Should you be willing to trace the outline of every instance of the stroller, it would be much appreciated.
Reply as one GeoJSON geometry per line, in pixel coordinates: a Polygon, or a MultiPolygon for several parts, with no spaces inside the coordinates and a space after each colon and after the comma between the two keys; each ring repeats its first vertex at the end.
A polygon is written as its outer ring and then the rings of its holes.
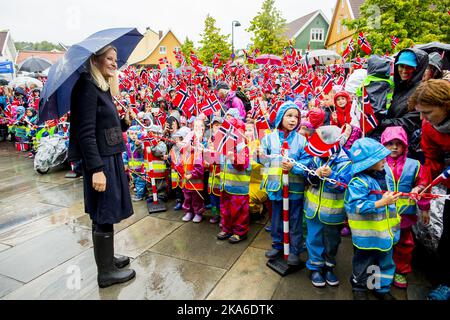
{"type": "Polygon", "coordinates": [[[34,159],[34,168],[38,173],[43,174],[47,174],[51,167],[55,167],[65,162],[67,158],[68,154],[68,149],[69,141],[68,137],[66,133],[62,131],[57,131],[59,132],[51,136],[46,136],[41,138],[40,140],[38,149],[34,159]]]}

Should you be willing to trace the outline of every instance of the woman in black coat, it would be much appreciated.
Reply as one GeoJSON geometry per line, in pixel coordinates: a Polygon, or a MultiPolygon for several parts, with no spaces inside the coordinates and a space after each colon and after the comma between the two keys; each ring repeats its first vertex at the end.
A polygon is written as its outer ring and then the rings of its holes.
{"type": "Polygon", "coordinates": [[[82,166],[84,181],[85,212],[89,214],[92,221],[93,238],[95,258],[98,270],[98,283],[100,287],[107,287],[117,283],[125,282],[135,277],[135,271],[130,269],[119,270],[129,264],[129,258],[125,257],[114,258],[114,232],[113,225],[134,214],[127,180],[122,159],[122,153],[125,149],[124,141],[122,135],[122,126],[115,106],[112,99],[111,91],[118,91],[117,82],[113,86],[117,68],[117,50],[111,46],[107,46],[99,51],[90,58],[90,72],[82,74],[73,89],[71,99],[71,119],[69,153],[69,161],[82,160],[82,166]]]}

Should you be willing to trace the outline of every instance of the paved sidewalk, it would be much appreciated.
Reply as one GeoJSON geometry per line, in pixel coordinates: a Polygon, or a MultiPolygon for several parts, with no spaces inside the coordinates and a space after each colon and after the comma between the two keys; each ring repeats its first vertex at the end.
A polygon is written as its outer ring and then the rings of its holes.
{"type": "MultiPolygon", "coordinates": [[[[173,203],[169,202],[167,212],[149,215],[143,201],[134,204],[135,214],[115,227],[116,252],[132,258],[131,267],[136,270],[137,275],[135,279],[127,283],[99,290],[96,281],[96,269],[92,247],[90,219],[83,211],[82,179],[65,179],[66,168],[54,169],[42,176],[33,170],[33,160],[27,158],[26,153],[17,152],[10,142],[0,142],[0,298],[5,299],[275,299],[331,299],[353,299],[349,281],[353,251],[350,238],[343,239],[337,259],[339,264],[335,271],[341,282],[339,287],[318,289],[313,287],[308,278],[309,272],[305,269],[283,278],[267,267],[264,252],[270,248],[270,234],[263,229],[267,219],[252,223],[247,241],[233,245],[216,239],[219,225],[211,225],[206,218],[201,224],[181,222],[184,213],[172,211],[173,203]]],[[[409,290],[392,290],[397,299],[423,299],[431,286],[420,272],[416,271],[409,276],[409,290]]],[[[306,260],[306,253],[301,257],[306,260]]]]}

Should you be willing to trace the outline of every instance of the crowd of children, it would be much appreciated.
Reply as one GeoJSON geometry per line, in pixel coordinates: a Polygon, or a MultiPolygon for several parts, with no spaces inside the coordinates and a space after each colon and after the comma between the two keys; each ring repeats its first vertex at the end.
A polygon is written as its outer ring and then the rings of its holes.
{"type": "MultiPolygon", "coordinates": [[[[234,70],[224,77],[198,81],[180,77],[164,78],[158,72],[149,79],[148,71],[138,73],[136,69],[128,67],[121,78],[122,93],[116,102],[119,114],[130,124],[126,134],[127,150],[122,155],[134,193],[133,201],[153,201],[151,179],[155,181],[158,200],[176,199],[174,210],[184,210],[179,219],[186,222],[202,223],[206,211],[210,209],[209,223],[219,223],[217,239],[237,243],[246,239],[249,232],[251,216],[269,213],[270,221],[267,230],[271,232],[272,249],[265,253],[269,260],[284,255],[283,204],[289,204],[289,253],[286,264],[296,266],[301,264],[300,255],[306,248],[308,255],[307,266],[312,284],[317,287],[338,286],[340,281],[334,271],[342,233],[351,233],[354,249],[351,282],[355,299],[367,299],[367,290],[372,288],[379,299],[394,299],[389,290],[392,284],[400,288],[407,288],[407,274],[411,272],[414,238],[412,227],[420,218],[427,223],[430,202],[417,195],[430,184],[420,162],[408,157],[408,135],[401,126],[388,126],[382,133],[380,141],[366,137],[372,132],[364,127],[364,112],[359,111],[365,103],[363,86],[367,78],[357,71],[348,75],[347,84],[336,79],[344,73],[336,67],[335,82],[341,82],[326,91],[319,79],[324,79],[323,70],[303,70],[308,77],[315,72],[318,83],[304,92],[291,91],[286,84],[292,79],[276,70],[265,68],[257,73],[234,70]],[[203,91],[203,99],[198,99],[194,110],[187,106],[188,96],[179,96],[187,92],[186,81],[190,92],[203,91]],[[311,141],[313,136],[318,136],[323,145],[333,146],[322,153],[311,141]],[[207,113],[199,101],[211,103],[215,97],[219,106],[207,113]],[[288,173],[288,193],[283,194],[283,171],[288,173]],[[236,90],[243,90],[251,104],[249,109],[236,90]],[[373,287],[368,279],[373,273],[377,279],[373,287]]],[[[19,120],[26,111],[26,121],[32,124],[36,121],[36,110],[21,108],[19,101],[13,115],[19,120]]],[[[384,109],[389,102],[392,87],[389,82],[383,91],[384,109]]],[[[17,124],[14,134],[21,139],[26,139],[17,124]]]]}

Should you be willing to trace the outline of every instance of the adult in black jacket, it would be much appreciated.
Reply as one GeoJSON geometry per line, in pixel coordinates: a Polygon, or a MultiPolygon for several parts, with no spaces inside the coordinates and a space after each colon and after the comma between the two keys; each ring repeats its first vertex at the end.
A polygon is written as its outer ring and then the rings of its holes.
{"type": "Polygon", "coordinates": [[[111,46],[106,46],[90,58],[90,72],[81,75],[72,92],[71,101],[71,120],[69,154],[69,161],[82,160],[82,166],[84,181],[85,212],[89,214],[92,221],[94,251],[98,272],[98,283],[100,287],[105,287],[130,280],[135,276],[135,271],[130,269],[119,270],[129,264],[129,258],[125,257],[114,258],[114,235],[113,224],[117,223],[133,214],[133,210],[130,193],[122,159],[122,152],[126,150],[122,136],[121,123],[110,92],[117,89],[112,85],[117,67],[117,50],[111,46]]]}
{"type": "Polygon", "coordinates": [[[408,99],[416,89],[422,80],[423,75],[429,63],[428,55],[425,51],[418,49],[406,49],[399,52],[395,60],[394,77],[394,92],[391,105],[384,120],[380,124],[378,130],[383,131],[386,127],[397,126],[402,126],[406,131],[410,140],[415,131],[421,127],[421,122],[419,112],[415,111],[408,111],[408,99]]]}

